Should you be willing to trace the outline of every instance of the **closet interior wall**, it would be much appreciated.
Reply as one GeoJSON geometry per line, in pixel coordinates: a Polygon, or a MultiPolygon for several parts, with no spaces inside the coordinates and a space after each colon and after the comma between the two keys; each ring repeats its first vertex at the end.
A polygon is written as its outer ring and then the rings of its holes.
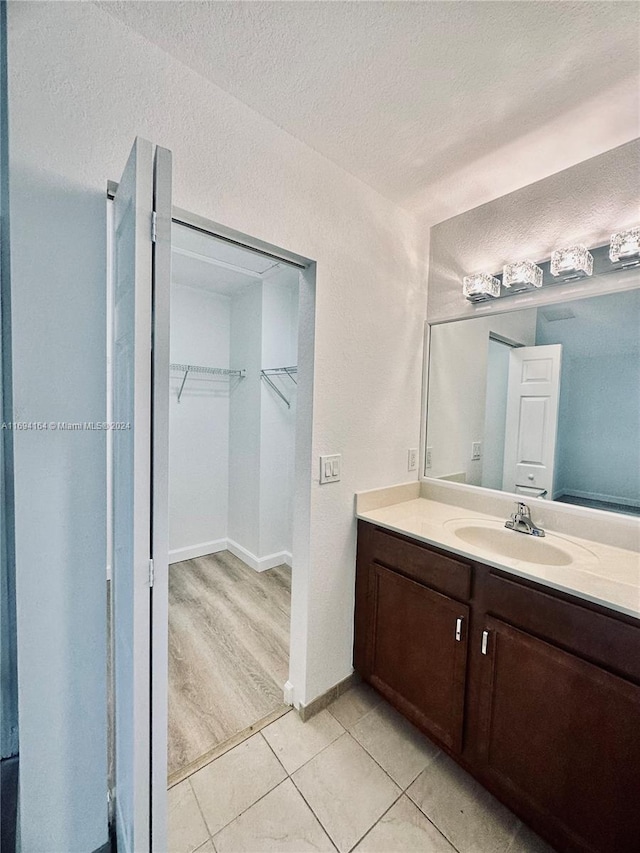
{"type": "Polygon", "coordinates": [[[258,571],[286,562],[291,564],[296,402],[296,382],[287,375],[272,377],[291,407],[261,377],[261,369],[296,365],[298,324],[298,271],[284,265],[272,267],[262,276],[251,276],[231,288],[223,268],[209,264],[206,281],[188,276],[189,267],[176,263],[171,296],[171,363],[246,370],[244,377],[189,374],[178,401],[184,373],[173,369],[171,376],[170,415],[170,563],[174,563],[227,549],[258,571]]]}

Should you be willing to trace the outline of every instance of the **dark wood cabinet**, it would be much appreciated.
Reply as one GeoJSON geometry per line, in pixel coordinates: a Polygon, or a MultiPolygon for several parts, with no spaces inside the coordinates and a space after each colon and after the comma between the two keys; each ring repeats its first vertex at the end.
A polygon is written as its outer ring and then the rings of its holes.
{"type": "Polygon", "coordinates": [[[371,568],[370,628],[371,638],[367,674],[372,685],[423,728],[454,749],[461,749],[466,670],[468,606],[375,563],[371,568]]]}
{"type": "Polygon", "coordinates": [[[355,667],[365,679],[561,853],[637,853],[640,849],[640,622],[573,597],[432,548],[359,521],[356,596],[355,667]]]}
{"type": "Polygon", "coordinates": [[[576,656],[489,616],[485,621],[487,633],[487,653],[484,660],[481,721],[477,747],[485,775],[501,788],[546,818],[557,834],[566,836],[577,849],[636,853],[640,848],[640,687],[620,678],[576,656]],[[635,792],[635,806],[630,808],[629,795],[635,792]]]}

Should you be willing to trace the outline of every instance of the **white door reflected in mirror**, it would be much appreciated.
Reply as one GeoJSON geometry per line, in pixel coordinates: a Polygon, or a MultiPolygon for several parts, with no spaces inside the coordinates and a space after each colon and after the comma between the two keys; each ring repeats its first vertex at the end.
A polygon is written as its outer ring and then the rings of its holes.
{"type": "Polygon", "coordinates": [[[511,350],[509,366],[502,489],[531,497],[541,497],[554,494],[555,451],[558,422],[562,344],[515,348],[511,350]]]}

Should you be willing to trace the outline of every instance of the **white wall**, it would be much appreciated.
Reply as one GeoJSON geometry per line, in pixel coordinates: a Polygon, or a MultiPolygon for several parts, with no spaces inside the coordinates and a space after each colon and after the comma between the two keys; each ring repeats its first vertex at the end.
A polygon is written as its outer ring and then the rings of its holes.
{"type": "Polygon", "coordinates": [[[464,474],[463,482],[473,485],[480,485],[482,481],[483,460],[475,461],[471,459],[472,442],[484,440],[489,339],[490,331],[526,345],[535,343],[536,309],[511,314],[477,318],[433,326],[431,330],[430,351],[429,394],[427,412],[427,446],[431,447],[432,467],[425,473],[433,478],[464,474]]]}
{"type": "Polygon", "coordinates": [[[292,558],[293,488],[297,385],[287,377],[272,377],[292,403],[289,409],[266,382],[259,380],[260,368],[297,364],[298,300],[298,271],[287,267],[231,296],[173,283],[171,298],[171,362],[246,369],[247,375],[242,380],[189,374],[179,404],[177,398],[184,374],[174,370],[171,380],[170,415],[170,480],[169,484],[170,560],[175,562],[229,548],[251,565],[263,569],[292,558]]]}
{"type": "MultiPolygon", "coordinates": [[[[227,516],[229,465],[229,399],[235,380],[226,377],[192,373],[188,375],[179,403],[177,398],[184,374],[172,370],[170,402],[169,485],[169,535],[170,561],[175,562],[224,548],[227,534],[227,516]]],[[[171,283],[171,362],[223,368],[229,367],[230,349],[230,297],[202,289],[171,283]]]]}
{"type": "MultiPolygon", "coordinates": [[[[284,552],[291,561],[293,534],[293,507],[297,384],[287,376],[272,376],[271,380],[290,402],[290,409],[266,382],[262,380],[261,397],[260,517],[260,557],[284,552]]],[[[262,350],[262,369],[297,365],[298,345],[298,274],[293,270],[285,270],[265,280],[263,287],[262,350]]]]}
{"type": "Polygon", "coordinates": [[[487,488],[501,490],[503,481],[504,455],[509,366],[511,347],[495,340],[490,340],[488,350],[486,397],[481,485],[487,488]]]}
{"type": "Polygon", "coordinates": [[[547,323],[543,312],[539,312],[535,344],[561,343],[563,347],[558,432],[556,493],[588,498],[640,505],[640,289],[624,293],[615,293],[571,303],[573,318],[547,323]]]}
{"type": "MultiPolygon", "coordinates": [[[[351,672],[355,537],[353,492],[407,480],[406,450],[418,444],[424,285],[414,220],[383,197],[89,3],[13,3],[10,8],[13,269],[15,339],[16,414],[25,419],[99,420],[105,411],[105,191],[107,178],[118,179],[136,133],[174,151],[176,205],[317,261],[314,388],[299,391],[298,404],[313,405],[313,448],[296,463],[313,480],[310,500],[298,492],[298,507],[311,523],[311,541],[300,541],[301,569],[293,584],[294,641],[291,671],[297,702],[308,702],[351,672]],[[343,477],[339,484],[319,487],[317,456],[327,451],[343,454],[343,477]]],[[[21,738],[21,817],[24,850],[88,851],[106,841],[105,554],[105,437],[95,433],[19,435],[16,447],[21,738]]]]}
{"type": "Polygon", "coordinates": [[[573,358],[569,356],[564,360],[561,384],[561,411],[559,420],[558,477],[557,493],[636,506],[640,505],[640,359],[637,351],[629,357],[618,355],[573,358]],[[599,405],[592,404],[595,397],[599,405]]]}
{"type": "Polygon", "coordinates": [[[242,290],[231,302],[231,365],[236,369],[246,369],[246,376],[232,390],[230,405],[229,485],[228,498],[228,536],[231,548],[238,547],[257,557],[259,550],[260,526],[260,413],[261,383],[260,378],[262,343],[262,282],[257,282],[242,290]]]}

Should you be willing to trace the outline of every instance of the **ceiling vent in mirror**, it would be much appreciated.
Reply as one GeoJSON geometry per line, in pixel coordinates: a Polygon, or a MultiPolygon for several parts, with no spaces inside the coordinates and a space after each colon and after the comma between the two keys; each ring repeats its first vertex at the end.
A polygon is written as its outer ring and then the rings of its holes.
{"type": "Polygon", "coordinates": [[[567,280],[581,277],[584,275],[590,276],[593,271],[593,257],[585,245],[580,244],[555,250],[552,254],[550,271],[553,276],[562,276],[563,280],[567,280]]]}
{"type": "Polygon", "coordinates": [[[640,226],[631,229],[615,233],[611,235],[611,239],[609,253],[610,260],[615,263],[624,259],[640,255],[640,226]]]}
{"type": "Polygon", "coordinates": [[[469,301],[476,302],[482,301],[500,295],[500,283],[499,279],[486,273],[477,273],[463,278],[463,291],[464,295],[469,301]]]}
{"type": "Polygon", "coordinates": [[[510,263],[504,266],[502,283],[505,288],[512,288],[514,292],[542,287],[543,273],[543,269],[528,259],[518,262],[510,263]]]}
{"type": "Polygon", "coordinates": [[[543,318],[548,322],[554,322],[564,320],[575,319],[577,315],[569,308],[564,307],[560,308],[547,308],[541,311],[543,318]]]}

